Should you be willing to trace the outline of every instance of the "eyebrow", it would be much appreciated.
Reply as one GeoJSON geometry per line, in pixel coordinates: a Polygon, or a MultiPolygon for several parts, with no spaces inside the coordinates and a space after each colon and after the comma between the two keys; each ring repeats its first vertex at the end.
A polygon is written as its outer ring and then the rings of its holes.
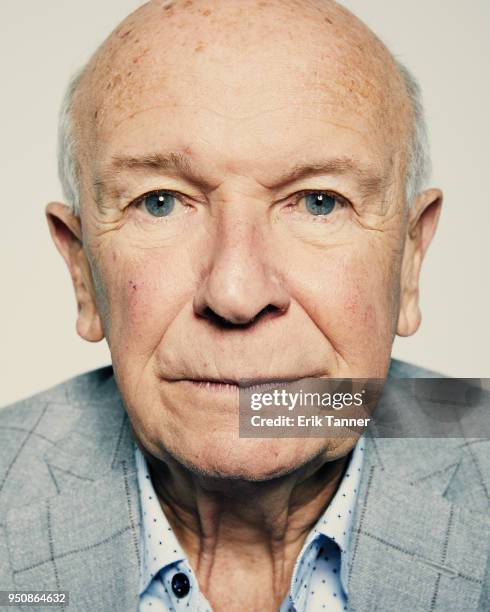
{"type": "Polygon", "coordinates": [[[112,189],[108,189],[108,185],[114,181],[114,177],[125,171],[158,173],[170,170],[193,179],[197,182],[204,183],[206,182],[202,176],[195,170],[189,157],[181,153],[175,153],[161,154],[163,153],[154,153],[144,154],[140,156],[115,155],[107,165],[97,172],[93,182],[96,196],[96,201],[99,203],[103,194],[106,193],[113,196],[118,196],[120,191],[116,188],[112,189]]]}
{"type": "Polygon", "coordinates": [[[133,170],[158,170],[156,171],[171,169],[180,171],[186,174],[192,173],[192,164],[188,156],[180,153],[174,153],[172,152],[168,154],[154,153],[147,154],[140,156],[113,156],[111,166],[116,170],[132,169],[133,170]]]}
{"type": "Polygon", "coordinates": [[[281,186],[302,179],[314,176],[325,175],[351,175],[355,178],[363,197],[367,197],[380,191],[386,183],[386,177],[379,172],[373,165],[363,165],[351,157],[343,156],[341,157],[329,159],[315,163],[295,164],[287,171],[280,176],[277,182],[281,186]]]}
{"type": "MultiPolygon", "coordinates": [[[[264,184],[268,189],[282,187],[299,180],[320,175],[351,175],[355,178],[362,197],[368,197],[380,191],[385,184],[386,178],[372,165],[363,165],[352,157],[346,156],[334,158],[311,163],[297,163],[272,181],[264,184]]],[[[159,172],[172,171],[178,173],[200,184],[209,184],[202,174],[197,171],[189,157],[184,154],[175,152],[165,153],[156,152],[137,156],[117,155],[112,157],[111,161],[106,168],[101,171],[94,181],[98,201],[101,194],[106,191],[106,185],[115,175],[125,171],[142,172],[159,172]]]]}

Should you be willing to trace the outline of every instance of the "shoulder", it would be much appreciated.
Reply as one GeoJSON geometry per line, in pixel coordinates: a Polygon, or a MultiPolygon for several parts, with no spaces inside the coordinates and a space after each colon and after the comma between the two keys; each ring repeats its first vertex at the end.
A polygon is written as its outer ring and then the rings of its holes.
{"type": "Polygon", "coordinates": [[[375,440],[377,452],[383,456],[384,465],[393,467],[400,477],[415,482],[422,482],[429,487],[440,485],[444,488],[446,497],[464,504],[469,504],[475,510],[487,512],[490,502],[490,431],[488,423],[490,404],[490,395],[478,379],[460,379],[447,377],[439,373],[397,360],[392,360],[387,383],[378,407],[375,440]]]}
{"type": "MultiPolygon", "coordinates": [[[[108,366],[69,379],[44,391],[1,408],[0,409],[0,438],[13,445],[26,443],[25,436],[16,434],[29,434],[29,438],[43,435],[50,439],[55,439],[64,434],[67,428],[80,413],[80,409],[88,404],[102,401],[107,394],[114,393],[114,380],[112,367],[108,366]]],[[[0,467],[5,448],[5,443],[0,448],[0,467]]]]}
{"type": "Polygon", "coordinates": [[[39,393],[20,400],[14,403],[0,408],[0,423],[5,423],[21,412],[25,417],[30,413],[34,413],[44,406],[49,405],[63,405],[67,411],[91,401],[97,394],[102,387],[106,386],[107,382],[113,380],[113,371],[111,366],[106,366],[74,377],[39,393]]]}
{"type": "MultiPolygon", "coordinates": [[[[45,460],[46,455],[54,450],[63,452],[63,441],[74,428],[81,416],[88,413],[93,414],[111,398],[117,397],[117,391],[111,367],[105,367],[75,377],[47,390],[0,409],[0,511],[17,499],[25,500],[42,493],[43,484],[51,481],[48,465],[45,460]]],[[[82,433],[87,434],[87,443],[92,432],[88,429],[82,433]]],[[[93,419],[95,429],[98,420],[93,419]]]]}
{"type": "Polygon", "coordinates": [[[445,378],[445,375],[410,363],[395,359],[392,359],[390,365],[388,376],[390,378],[445,378]]]}

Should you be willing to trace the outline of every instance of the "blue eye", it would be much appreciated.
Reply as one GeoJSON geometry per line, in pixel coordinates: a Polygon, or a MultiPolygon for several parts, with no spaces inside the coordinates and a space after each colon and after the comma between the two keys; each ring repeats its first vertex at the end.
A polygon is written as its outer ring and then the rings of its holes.
{"type": "Polygon", "coordinates": [[[171,213],[175,206],[176,198],[173,194],[161,191],[159,192],[153,193],[146,196],[141,200],[149,214],[156,217],[160,217],[167,216],[171,213]]]}
{"type": "Polygon", "coordinates": [[[327,215],[334,210],[337,200],[335,196],[325,192],[314,192],[304,196],[306,208],[312,215],[327,215]]]}

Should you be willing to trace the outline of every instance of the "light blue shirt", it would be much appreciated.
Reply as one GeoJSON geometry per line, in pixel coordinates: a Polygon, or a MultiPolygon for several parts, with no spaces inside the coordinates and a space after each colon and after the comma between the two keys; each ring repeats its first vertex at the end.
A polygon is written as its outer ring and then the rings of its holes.
{"type": "MultiPolygon", "coordinates": [[[[279,612],[318,612],[324,609],[333,612],[347,610],[347,589],[341,569],[349,543],[352,519],[359,486],[363,457],[364,441],[361,437],[354,450],[343,478],[334,497],[307,537],[295,565],[288,594],[280,607],[279,612]]],[[[200,590],[197,580],[179,543],[162,510],[157,498],[149,475],[147,463],[140,450],[136,446],[135,451],[142,517],[141,540],[140,594],[138,612],[171,612],[187,609],[193,612],[212,612],[212,608],[200,590]],[[178,574],[186,574],[190,588],[187,595],[178,598],[172,587],[172,581],[182,577],[173,578],[178,574]]]]}

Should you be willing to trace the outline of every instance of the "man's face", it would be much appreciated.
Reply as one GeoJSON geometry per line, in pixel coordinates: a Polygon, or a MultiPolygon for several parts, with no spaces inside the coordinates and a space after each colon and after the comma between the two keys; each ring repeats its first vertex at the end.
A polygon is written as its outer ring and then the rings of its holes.
{"type": "Polygon", "coordinates": [[[383,377],[387,370],[399,312],[400,277],[405,231],[402,171],[406,124],[392,120],[407,115],[405,104],[380,93],[383,76],[377,62],[364,60],[362,48],[340,42],[335,24],[304,19],[288,25],[286,13],[273,20],[265,8],[252,29],[236,27],[239,9],[212,25],[213,14],[171,12],[162,20],[152,19],[143,27],[138,16],[123,26],[105,52],[106,69],[99,67],[90,132],[82,159],[82,221],[84,250],[94,279],[97,310],[110,347],[117,381],[137,436],[151,453],[163,458],[165,450],[201,471],[261,479],[289,471],[322,451],[334,458],[339,440],[238,440],[238,391],[234,383],[244,378],[283,379],[310,377],[383,377]]]}

